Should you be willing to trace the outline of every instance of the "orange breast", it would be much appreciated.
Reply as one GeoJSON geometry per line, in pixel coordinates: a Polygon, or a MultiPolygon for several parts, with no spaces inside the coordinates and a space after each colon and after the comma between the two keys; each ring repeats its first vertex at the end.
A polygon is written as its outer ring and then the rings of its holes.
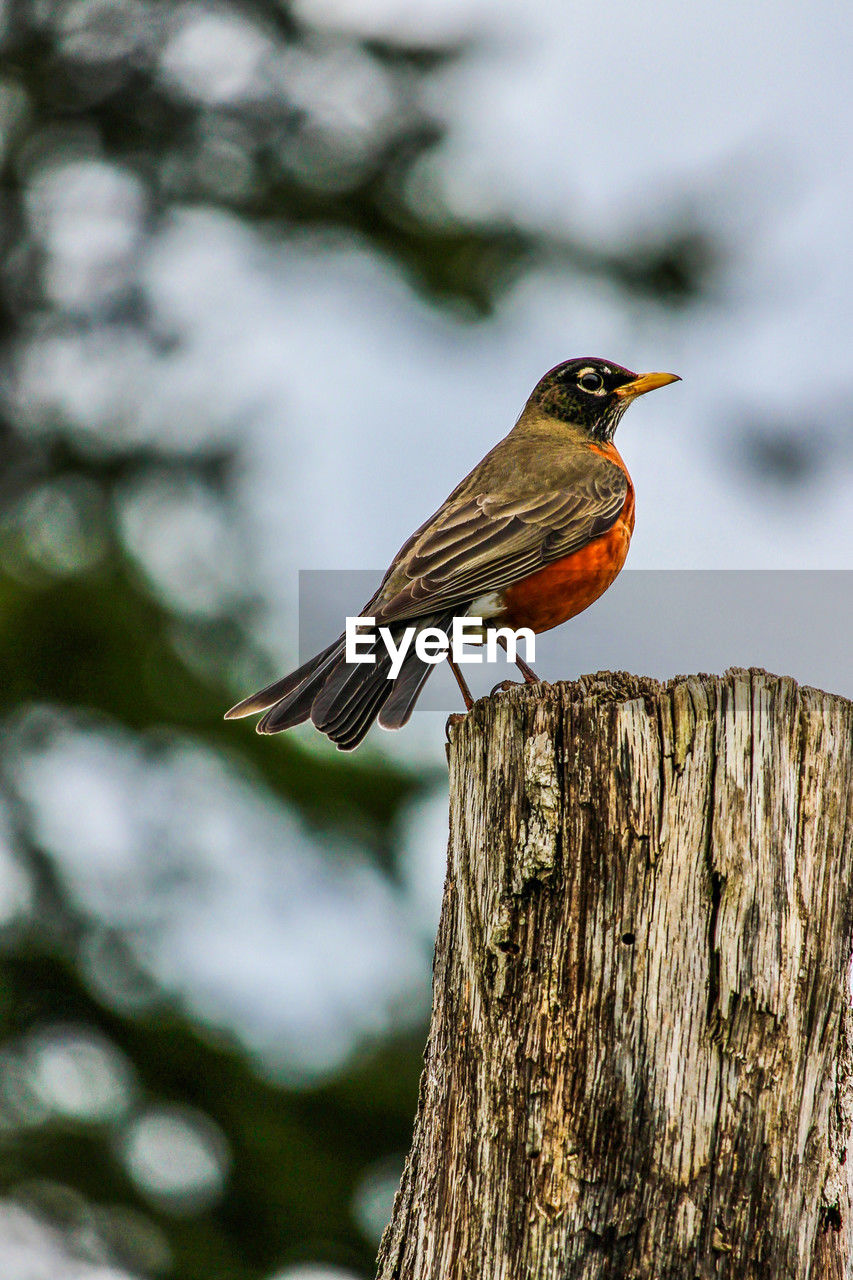
{"type": "Polygon", "coordinates": [[[570,555],[549,565],[508,588],[504,595],[505,611],[501,622],[514,628],[527,627],[538,633],[551,629],[586,609],[612,584],[625,562],[634,526],[634,489],[624,465],[613,445],[595,449],[616,462],[625,473],[628,480],[628,490],[622,512],[610,530],[570,555]]]}

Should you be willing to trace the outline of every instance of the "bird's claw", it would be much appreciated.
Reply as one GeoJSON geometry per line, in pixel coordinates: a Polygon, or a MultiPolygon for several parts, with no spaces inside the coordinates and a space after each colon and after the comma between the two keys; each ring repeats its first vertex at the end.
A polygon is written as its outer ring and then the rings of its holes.
{"type": "Polygon", "coordinates": [[[492,689],[489,695],[490,698],[500,693],[509,691],[520,687],[520,682],[513,681],[509,679],[504,679],[496,684],[492,689]]]}
{"type": "Polygon", "coordinates": [[[453,713],[448,716],[446,723],[445,730],[447,740],[449,741],[450,734],[450,730],[466,718],[465,714],[461,713],[453,713]]]}

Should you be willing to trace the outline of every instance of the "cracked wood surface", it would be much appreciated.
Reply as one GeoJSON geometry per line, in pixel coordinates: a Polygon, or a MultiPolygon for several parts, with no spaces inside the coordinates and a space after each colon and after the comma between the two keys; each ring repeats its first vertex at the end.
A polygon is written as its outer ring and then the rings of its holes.
{"type": "Polygon", "coordinates": [[[851,1021],[848,978],[853,917],[853,703],[758,671],[732,670],[722,677],[692,676],[661,685],[653,680],[606,673],[571,683],[520,688],[481,703],[452,730],[449,750],[451,823],[447,878],[435,956],[434,1005],[413,1144],[378,1260],[381,1280],[787,1280],[834,1280],[853,1274],[851,1021]]]}

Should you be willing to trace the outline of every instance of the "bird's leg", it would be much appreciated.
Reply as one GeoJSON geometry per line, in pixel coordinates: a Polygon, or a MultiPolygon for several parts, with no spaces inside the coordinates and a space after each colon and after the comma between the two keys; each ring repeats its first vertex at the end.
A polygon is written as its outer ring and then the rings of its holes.
{"type": "Polygon", "coordinates": [[[466,711],[470,711],[474,705],[474,700],[466,683],[457,665],[448,656],[448,663],[460,689],[465,705],[466,711]]]}
{"type": "MultiPolygon", "coordinates": [[[[516,653],[514,661],[521,672],[526,683],[540,683],[541,679],[525,661],[516,653]]],[[[497,638],[498,642],[506,652],[507,646],[504,636],[498,634],[497,638]]]]}

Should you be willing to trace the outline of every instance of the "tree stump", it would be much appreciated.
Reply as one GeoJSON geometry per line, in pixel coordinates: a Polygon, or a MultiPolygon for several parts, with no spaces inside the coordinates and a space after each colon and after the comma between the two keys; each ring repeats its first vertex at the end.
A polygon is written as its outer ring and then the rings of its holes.
{"type": "Polygon", "coordinates": [[[435,956],[433,1012],[413,1143],[378,1261],[381,1280],[827,1280],[853,1272],[851,1121],[853,1114],[853,1024],[848,983],[853,915],[853,703],[760,671],[732,670],[722,677],[692,676],[668,683],[607,672],[572,683],[523,687],[480,703],[451,731],[448,871],[435,956]]]}

